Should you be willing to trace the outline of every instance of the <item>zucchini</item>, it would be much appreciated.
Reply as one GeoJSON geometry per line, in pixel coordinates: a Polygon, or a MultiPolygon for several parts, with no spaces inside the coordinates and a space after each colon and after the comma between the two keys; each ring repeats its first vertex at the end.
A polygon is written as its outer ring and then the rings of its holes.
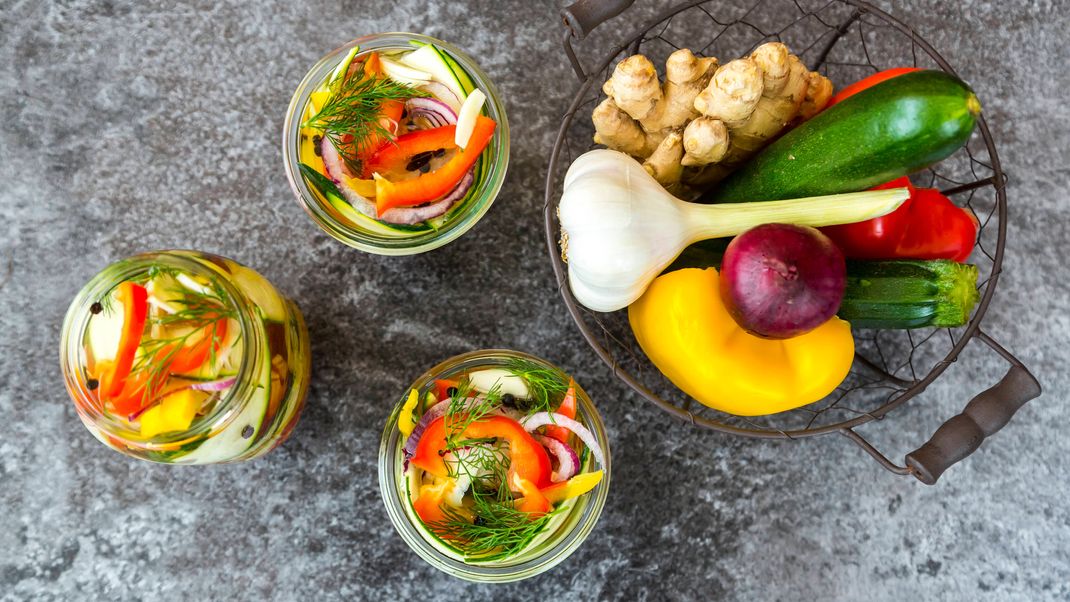
{"type": "Polygon", "coordinates": [[[857,328],[906,329],[925,327],[957,327],[966,324],[972,310],[979,300],[979,293],[977,289],[978,269],[975,265],[963,264],[948,260],[898,260],[894,261],[847,261],[847,285],[838,316],[857,328]]]}
{"type": "Polygon", "coordinates": [[[307,164],[300,162],[299,167],[307,182],[312,189],[320,193],[334,209],[346,219],[377,234],[396,236],[400,235],[409,236],[432,231],[432,227],[426,221],[411,225],[407,224],[393,224],[374,219],[358,211],[346,200],[333,181],[307,164]]]}
{"type": "MultiPolygon", "coordinates": [[[[847,263],[847,281],[844,296],[837,315],[856,328],[895,329],[909,329],[925,327],[957,327],[965,324],[979,299],[977,287],[978,268],[974,265],[945,260],[849,261],[847,263]]],[[[715,239],[690,245],[663,273],[689,268],[720,267],[725,245],[724,239],[715,239]]]]}
{"type": "Polygon", "coordinates": [[[981,109],[977,96],[963,81],[942,71],[917,71],[890,79],[846,99],[792,130],[767,147],[702,198],[702,202],[732,202],[778,200],[859,191],[905,176],[943,160],[965,144],[969,138],[981,109]]]}

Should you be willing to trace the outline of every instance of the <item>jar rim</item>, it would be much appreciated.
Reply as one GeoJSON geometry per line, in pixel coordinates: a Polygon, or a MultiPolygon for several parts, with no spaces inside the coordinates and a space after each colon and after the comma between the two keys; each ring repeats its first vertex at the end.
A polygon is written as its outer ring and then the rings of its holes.
{"type": "Polygon", "coordinates": [[[125,445],[150,450],[160,447],[173,448],[223,428],[240,414],[242,401],[248,399],[255,385],[250,377],[251,367],[256,365],[253,356],[262,352],[249,343],[255,339],[257,324],[251,312],[252,305],[243,291],[232,283],[226,274],[209,261],[201,262],[199,258],[222,257],[191,250],[158,250],[138,254],[111,263],[92,277],[82,288],[69,306],[61,331],[61,366],[67,390],[83,420],[89,420],[106,435],[121,440],[125,445]],[[242,356],[235,377],[235,382],[206,415],[193,422],[188,429],[159,434],[146,441],[139,440],[138,432],[126,422],[103,411],[90,396],[83,372],[84,339],[91,315],[89,307],[122,282],[146,274],[152,267],[162,264],[176,267],[188,273],[207,276],[224,289],[236,314],[244,344],[242,356]]]}
{"type": "MultiPolygon", "coordinates": [[[[380,492],[392,523],[407,545],[423,559],[437,569],[462,579],[478,582],[510,582],[529,578],[550,570],[563,561],[579,548],[593,530],[599,519],[608,496],[612,463],[608,440],[601,417],[587,393],[576,383],[577,409],[581,419],[596,437],[605,457],[602,480],[591,492],[581,514],[568,529],[551,539],[540,543],[545,549],[532,558],[526,558],[515,564],[490,564],[468,563],[446,554],[436,547],[413,521],[405,509],[406,500],[399,494],[401,450],[404,443],[396,427],[405,396],[394,406],[385,426],[380,446],[378,467],[380,492]]],[[[567,374],[555,365],[539,357],[509,349],[487,349],[468,352],[452,357],[427,370],[406,389],[417,389],[443,376],[461,370],[500,365],[492,362],[516,358],[530,360],[555,370],[567,378],[567,374]]]]}
{"type": "Polygon", "coordinates": [[[504,182],[509,160],[509,126],[499,90],[472,57],[450,43],[425,35],[407,32],[383,32],[357,38],[327,53],[312,66],[296,89],[288,107],[282,134],[283,156],[287,177],[297,201],[317,225],[333,238],[349,246],[371,253],[385,255],[408,255],[431,251],[451,242],[472,228],[487,212],[496,199],[504,182]],[[486,109],[498,125],[490,146],[483,152],[492,151],[481,159],[490,162],[477,197],[469,200],[466,209],[442,229],[411,237],[378,235],[338,219],[310,187],[301,174],[298,148],[300,140],[300,120],[312,92],[336,67],[339,61],[354,47],[361,48],[357,56],[379,49],[409,48],[412,41],[432,44],[445,51],[465,69],[466,73],[487,96],[486,109]]]}

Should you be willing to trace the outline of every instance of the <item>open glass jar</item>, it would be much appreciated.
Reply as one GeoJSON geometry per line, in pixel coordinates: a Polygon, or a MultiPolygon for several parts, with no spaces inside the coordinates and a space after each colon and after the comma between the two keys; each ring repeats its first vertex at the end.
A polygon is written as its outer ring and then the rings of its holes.
{"type": "Polygon", "coordinates": [[[309,215],[327,234],[352,247],[382,255],[409,255],[428,251],[449,243],[470,229],[489,209],[503,184],[509,157],[509,131],[505,110],[497,89],[471,57],[446,42],[414,33],[381,33],[358,38],[324,56],[310,69],[292,97],[284,124],[283,153],[287,174],[296,197],[309,215]],[[462,127],[461,107],[469,96],[485,96],[473,134],[465,149],[452,148],[452,130],[437,144],[432,136],[413,135],[436,128],[462,127]],[[351,100],[364,93],[386,97],[397,93],[397,84],[408,86],[421,98],[382,101],[380,114],[370,115],[351,100]],[[370,92],[359,83],[363,80],[383,82],[396,89],[370,92]],[[374,147],[389,149],[390,161],[372,153],[374,147]],[[485,146],[478,151],[476,140],[484,140],[485,146]],[[383,187],[398,204],[392,206],[383,187]],[[405,180],[420,180],[419,186],[405,180]]]}
{"type": "Polygon", "coordinates": [[[85,426],[99,441],[124,454],[151,461],[174,464],[203,464],[242,461],[263,455],[282,442],[295,426],[307,391],[310,371],[309,336],[299,309],[256,272],[224,257],[191,251],[159,251],[139,255],[113,263],[90,280],[71,303],[62,328],[60,356],[66,387],[85,426]]]}
{"type": "Polygon", "coordinates": [[[578,548],[594,528],[607,498],[610,478],[610,451],[602,421],[587,394],[558,368],[534,356],[510,350],[482,350],[453,357],[430,369],[411,384],[389,417],[381,441],[378,472],[381,494],[392,522],[406,543],[429,564],[458,578],[481,582],[509,582],[535,576],[556,566],[578,548]],[[538,483],[540,470],[551,472],[546,482],[538,483]]]}

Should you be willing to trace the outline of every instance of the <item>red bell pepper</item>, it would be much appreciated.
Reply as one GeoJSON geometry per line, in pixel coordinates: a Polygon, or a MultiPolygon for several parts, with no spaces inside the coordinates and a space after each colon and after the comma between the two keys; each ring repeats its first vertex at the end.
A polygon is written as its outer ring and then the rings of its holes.
{"type": "Polygon", "coordinates": [[[514,507],[518,510],[537,516],[544,514],[551,509],[551,504],[547,499],[533,483],[522,478],[514,472],[511,476],[511,486],[524,497],[520,499],[516,500],[514,507]]]}
{"type": "Polygon", "coordinates": [[[382,173],[403,171],[410,160],[417,154],[442,149],[452,149],[456,147],[455,139],[456,125],[447,125],[440,127],[415,131],[402,135],[395,139],[393,144],[384,146],[364,163],[364,172],[363,177],[367,178],[376,172],[382,173]]]}
{"type": "Polygon", "coordinates": [[[820,229],[835,242],[847,257],[855,259],[949,259],[960,262],[966,261],[971,253],[978,233],[978,224],[972,213],[955,205],[937,190],[910,186],[908,178],[901,178],[875,188],[908,187],[912,196],[892,213],[862,222],[825,227],[820,229]]]}
{"type": "MultiPolygon", "coordinates": [[[[555,412],[569,418],[575,419],[576,415],[576,402],[575,385],[574,381],[570,379],[569,386],[561,403],[555,412]]],[[[560,426],[549,425],[543,428],[546,436],[553,438],[566,444],[571,434],[570,430],[560,426]]]]}
{"type": "Polygon", "coordinates": [[[881,71],[847,86],[834,95],[826,107],[830,107],[843,100],[875,85],[892,78],[908,73],[921,70],[920,68],[908,67],[901,67],[881,71]]]}
{"type": "MultiPolygon", "coordinates": [[[[540,488],[550,484],[551,463],[546,451],[518,422],[508,417],[495,415],[484,417],[468,425],[463,432],[454,435],[460,439],[502,439],[508,442],[510,459],[509,474],[514,474],[540,488]]],[[[447,450],[447,416],[443,416],[432,422],[426,429],[418,442],[416,450],[410,462],[415,466],[439,477],[449,477],[449,471],[445,461],[440,453],[447,450]]]]}
{"type": "Polygon", "coordinates": [[[123,308],[123,324],[116,355],[112,362],[101,362],[100,393],[101,399],[108,399],[121,393],[126,379],[130,372],[140,343],[147,317],[147,289],[139,284],[127,281],[120,283],[115,293],[115,299],[123,308]]]}
{"type": "Polygon", "coordinates": [[[442,401],[450,397],[448,390],[451,388],[458,388],[460,385],[459,381],[443,379],[436,379],[434,383],[436,394],[436,398],[438,401],[442,401]]]}
{"type": "Polygon", "coordinates": [[[449,193],[472,167],[491,140],[496,126],[496,121],[479,115],[467,147],[459,150],[449,161],[438,169],[409,180],[392,182],[380,176],[375,176],[377,213],[380,215],[391,208],[415,206],[440,198],[449,193]]]}

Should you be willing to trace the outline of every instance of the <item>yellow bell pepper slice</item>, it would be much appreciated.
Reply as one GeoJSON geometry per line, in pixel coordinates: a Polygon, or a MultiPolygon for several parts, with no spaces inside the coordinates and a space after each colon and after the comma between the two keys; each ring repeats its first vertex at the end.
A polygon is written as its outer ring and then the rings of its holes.
{"type": "Polygon", "coordinates": [[[683,391],[705,405],[730,414],[750,416],[782,412],[820,400],[835,389],[848,374],[854,358],[854,343],[849,324],[835,317],[812,331],[790,339],[776,340],[765,339],[746,333],[733,319],[721,301],[717,269],[689,268],[658,276],[640,299],[629,306],[629,320],[636,338],[644,352],[665,376],[683,391]]]}
{"type": "Polygon", "coordinates": [[[413,413],[419,401],[419,394],[415,389],[411,389],[405,403],[402,407],[400,416],[398,420],[398,427],[401,435],[406,438],[412,433],[415,428],[416,424],[413,418],[413,413]]]}
{"type": "Polygon", "coordinates": [[[602,470],[598,470],[592,472],[580,474],[575,476],[569,480],[546,487],[541,490],[542,495],[552,504],[558,503],[568,499],[580,496],[592,490],[602,479],[604,474],[602,470]]]}
{"type": "Polygon", "coordinates": [[[188,429],[207,394],[197,391],[186,389],[171,394],[162,399],[159,404],[145,411],[139,418],[141,436],[147,438],[166,432],[181,431],[188,429]]]}

